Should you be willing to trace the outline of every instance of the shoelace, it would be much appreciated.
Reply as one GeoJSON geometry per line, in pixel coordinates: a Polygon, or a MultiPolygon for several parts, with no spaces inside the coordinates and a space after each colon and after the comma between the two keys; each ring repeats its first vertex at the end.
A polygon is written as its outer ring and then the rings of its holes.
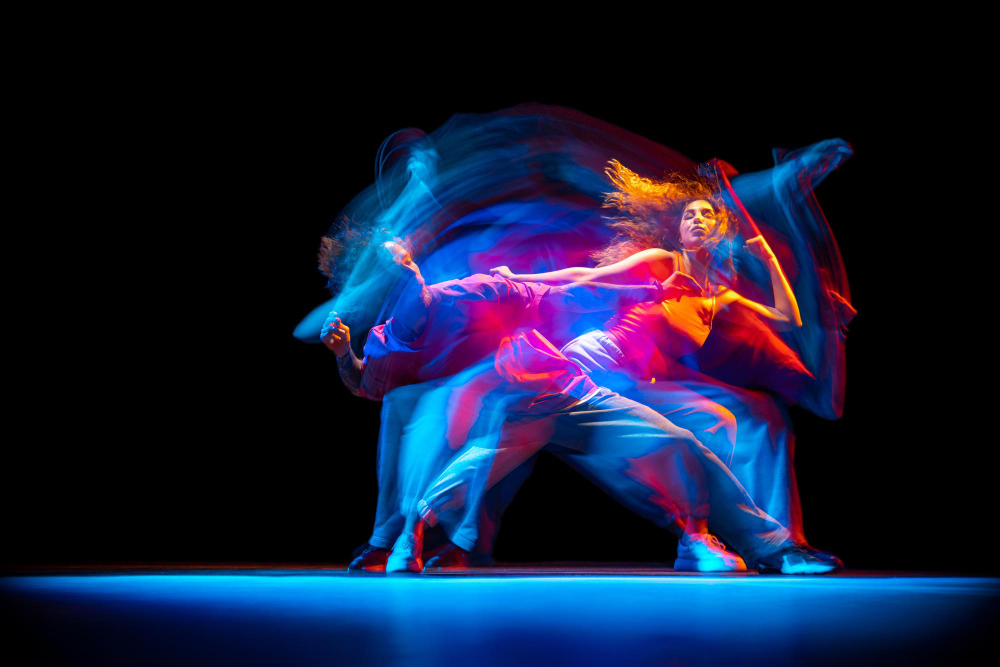
{"type": "Polygon", "coordinates": [[[716,536],[708,534],[702,534],[698,535],[693,535],[688,538],[692,541],[698,541],[715,548],[725,551],[725,547],[716,536]]]}
{"type": "Polygon", "coordinates": [[[724,546],[718,538],[713,535],[708,535],[705,540],[707,542],[711,545],[721,550],[725,550],[724,546]]]}

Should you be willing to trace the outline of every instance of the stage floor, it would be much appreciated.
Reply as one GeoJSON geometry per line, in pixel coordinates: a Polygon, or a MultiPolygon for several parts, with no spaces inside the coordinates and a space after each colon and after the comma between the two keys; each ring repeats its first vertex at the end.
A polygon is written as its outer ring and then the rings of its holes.
{"type": "Polygon", "coordinates": [[[301,566],[127,566],[15,570],[0,578],[8,651],[24,643],[37,663],[159,665],[369,665],[575,665],[828,664],[898,662],[909,664],[963,663],[984,649],[995,653],[1000,578],[857,571],[819,577],[678,574],[661,567],[563,564],[500,567],[457,574],[413,576],[349,575],[341,568],[301,566]]]}

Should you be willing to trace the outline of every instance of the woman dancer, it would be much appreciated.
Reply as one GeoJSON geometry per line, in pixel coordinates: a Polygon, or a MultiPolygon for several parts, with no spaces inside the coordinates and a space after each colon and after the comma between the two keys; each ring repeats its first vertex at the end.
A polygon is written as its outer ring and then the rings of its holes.
{"type": "MultiPolygon", "coordinates": [[[[694,163],[670,149],[570,109],[537,105],[524,105],[487,115],[458,115],[429,135],[409,130],[393,135],[379,152],[377,182],[353,200],[343,211],[352,218],[372,221],[405,236],[416,233],[425,272],[439,280],[516,257],[535,271],[578,262],[607,236],[595,214],[607,188],[601,176],[608,155],[618,155],[650,172],[694,172],[694,163]]],[[[717,162],[731,196],[786,244],[776,250],[793,252],[792,274],[798,291],[809,298],[799,303],[806,326],[785,336],[795,353],[757,321],[747,328],[757,339],[742,338],[740,353],[719,345],[731,331],[730,325],[717,325],[708,345],[696,355],[705,371],[734,385],[761,388],[828,419],[840,417],[843,397],[843,326],[848,318],[828,317],[827,295],[849,294],[839,250],[812,192],[814,187],[852,153],[848,143],[835,138],[795,151],[774,149],[775,168],[741,176],[725,163],[717,162]],[[817,391],[784,390],[773,380],[808,374],[800,362],[790,375],[786,360],[797,355],[823,384],[816,383],[817,391]]],[[[773,507],[798,507],[790,460],[793,442],[785,409],[769,394],[754,393],[755,401],[745,401],[746,392],[702,376],[711,397],[732,410],[725,423],[740,422],[734,466],[752,449],[750,482],[762,481],[773,507]],[[769,487],[766,472],[772,460],[779,465],[769,487]]],[[[351,275],[348,283],[335,291],[336,302],[315,311],[295,332],[303,340],[313,339],[331,305],[366,327],[383,319],[394,298],[383,299],[376,285],[378,273],[362,270],[351,275]]],[[[638,385],[632,395],[645,389],[662,390],[663,381],[638,385]]],[[[794,525],[798,512],[787,511],[791,532],[801,535],[794,525]]],[[[560,324],[551,328],[554,340],[566,341],[556,332],[570,330],[560,324]]],[[[751,280],[763,284],[758,274],[751,280]]]]}
{"type": "MultiPolygon", "coordinates": [[[[626,457],[636,469],[655,470],[663,509],[684,532],[677,568],[719,571],[746,569],[743,560],[729,552],[708,532],[707,513],[711,503],[718,530],[758,566],[791,572],[785,562],[790,557],[801,571],[824,572],[834,567],[795,547],[784,528],[757,508],[722,463],[687,430],[679,428],[656,413],[593,384],[552,348],[545,349],[545,340],[535,331],[533,336],[507,337],[499,343],[502,353],[495,364],[510,391],[504,392],[500,414],[507,410],[519,417],[501,428],[504,443],[523,443],[510,451],[526,452],[536,443],[553,442],[593,456],[626,457]]],[[[473,294],[470,304],[501,304],[504,299],[480,298],[484,290],[466,288],[481,284],[509,284],[505,279],[480,276],[429,288],[421,283],[419,269],[398,246],[387,245],[421,294],[437,292],[444,295],[458,283],[464,286],[450,300],[431,296],[416,297],[402,309],[407,317],[391,320],[382,331],[412,333],[416,349],[432,349],[444,332],[453,336],[461,332],[449,324],[463,308],[461,294],[473,294]],[[425,348],[420,339],[435,342],[425,348]]],[[[419,571],[422,521],[404,529],[404,544],[397,540],[386,571],[419,571]]],[[[351,363],[339,365],[349,378],[352,372],[361,373],[360,387],[372,365],[354,359],[349,347],[349,331],[334,317],[323,337],[340,359],[351,359],[351,363]]],[[[653,294],[648,287],[607,287],[608,298],[638,290],[647,298],[653,294]]],[[[571,294],[594,287],[583,283],[536,291],[571,294]]],[[[672,297],[687,287],[674,287],[668,280],[666,287],[653,285],[657,297],[672,297]]],[[[381,356],[383,368],[399,368],[393,344],[384,347],[391,353],[381,356]]],[[[485,465],[478,466],[488,476],[475,486],[485,489],[497,481],[485,465]]],[[[508,473],[501,463],[496,469],[508,473]]],[[[480,328],[469,323],[469,331],[480,328]]]]}
{"type": "MultiPolygon", "coordinates": [[[[629,217],[618,220],[619,238],[598,255],[603,260],[596,269],[579,267],[539,274],[517,275],[504,266],[493,270],[507,279],[555,282],[570,280],[640,282],[667,278],[669,283],[685,287],[668,300],[639,304],[620,311],[604,328],[581,336],[565,346],[562,352],[590,374],[597,384],[629,392],[642,384],[642,394],[658,411],[691,424],[694,413],[705,426],[698,433],[722,432],[722,437],[713,437],[716,453],[729,462],[735,442],[733,421],[727,410],[669,380],[684,378],[677,360],[699,349],[706,339],[717,314],[724,316],[733,307],[745,308],[772,321],[790,326],[802,326],[795,296],[777,261],[761,236],[747,241],[747,250],[769,265],[775,304],[773,308],[745,298],[722,284],[732,280],[727,245],[734,232],[735,220],[706,180],[675,177],[661,183],[643,179],[613,160],[608,173],[617,189],[608,196],[608,204],[629,212],[629,217]],[[676,249],[651,248],[627,254],[656,242],[676,249]]],[[[454,497],[482,497],[463,489],[471,479],[498,479],[534,452],[538,443],[502,442],[498,452],[471,448],[455,460],[431,487],[419,505],[423,521],[433,524],[454,505],[454,497]],[[483,465],[490,468],[489,476],[473,472],[483,465]]],[[[654,468],[638,472],[635,463],[623,464],[623,458],[605,455],[574,457],[576,466],[630,507],[655,520],[667,500],[656,493],[661,486],[654,468]]],[[[692,565],[685,557],[683,539],[676,567],[683,569],[692,565]]],[[[405,552],[417,539],[404,533],[400,545],[405,552]]],[[[818,557],[839,566],[836,558],[822,553],[818,557]]],[[[419,523],[412,519],[409,526],[419,534],[419,523]]]]}
{"type": "MultiPolygon", "coordinates": [[[[537,326],[557,312],[587,312],[662,300],[684,289],[669,282],[627,286],[580,282],[555,287],[526,283],[514,283],[498,276],[477,275],[427,286],[418,267],[403,246],[391,241],[382,243],[383,270],[397,274],[403,291],[388,322],[371,330],[363,359],[357,359],[350,346],[350,329],[332,312],[321,333],[323,342],[336,353],[341,378],[353,393],[375,400],[384,399],[379,454],[380,493],[375,530],[361,564],[367,569],[380,569],[386,552],[402,525],[398,507],[412,505],[447,462],[449,454],[467,441],[496,442],[498,428],[489,426],[492,417],[505,415],[496,403],[525,406],[529,417],[510,431],[522,439],[548,441],[550,422],[529,418],[540,412],[550,415],[596,393],[596,388],[579,368],[563,356],[536,330],[511,337],[516,330],[537,326]],[[518,368],[505,364],[506,381],[498,374],[492,358],[499,347],[511,350],[517,346],[518,368]],[[461,373],[435,385],[417,384],[438,380],[457,371],[461,373]],[[428,411],[437,418],[428,429],[426,416],[428,411]],[[415,416],[415,402],[422,401],[421,413],[415,416]],[[435,409],[428,406],[440,396],[441,402],[435,409]]],[[[336,243],[326,238],[321,254],[321,265],[328,274],[336,274],[336,243]]],[[[477,533],[483,517],[479,513],[465,522],[477,533]]],[[[470,550],[477,539],[464,542],[453,532],[452,539],[470,550]]],[[[359,236],[348,229],[339,236],[359,236]]],[[[501,513],[494,509],[493,526],[501,513]]]]}

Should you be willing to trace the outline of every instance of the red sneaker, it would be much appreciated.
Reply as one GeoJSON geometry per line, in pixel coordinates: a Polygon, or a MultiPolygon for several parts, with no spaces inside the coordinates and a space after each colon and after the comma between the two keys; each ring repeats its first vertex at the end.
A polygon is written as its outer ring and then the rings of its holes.
{"type": "Polygon", "coordinates": [[[434,572],[451,569],[455,570],[460,569],[468,569],[472,567],[471,553],[450,542],[430,554],[424,565],[423,572],[434,572]]]}
{"type": "Polygon", "coordinates": [[[381,547],[368,546],[362,553],[352,560],[348,567],[348,571],[385,572],[386,561],[389,555],[390,551],[381,547]]]}

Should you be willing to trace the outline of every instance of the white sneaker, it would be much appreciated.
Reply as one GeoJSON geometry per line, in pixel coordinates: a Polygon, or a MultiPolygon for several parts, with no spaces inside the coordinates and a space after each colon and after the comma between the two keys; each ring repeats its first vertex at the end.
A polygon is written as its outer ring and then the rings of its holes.
{"type": "Polygon", "coordinates": [[[717,572],[738,571],[746,571],[747,567],[744,561],[739,555],[727,550],[725,546],[714,536],[707,534],[685,534],[678,544],[677,555],[673,568],[678,571],[717,572]]]}
{"type": "Polygon", "coordinates": [[[801,574],[822,574],[843,569],[843,562],[833,554],[819,550],[804,544],[800,545],[793,544],[758,560],[756,567],[762,573],[801,574]]]}
{"type": "Polygon", "coordinates": [[[386,562],[385,569],[386,573],[414,572],[419,573],[423,570],[422,553],[422,539],[411,533],[403,533],[396,541],[386,562]]]}

